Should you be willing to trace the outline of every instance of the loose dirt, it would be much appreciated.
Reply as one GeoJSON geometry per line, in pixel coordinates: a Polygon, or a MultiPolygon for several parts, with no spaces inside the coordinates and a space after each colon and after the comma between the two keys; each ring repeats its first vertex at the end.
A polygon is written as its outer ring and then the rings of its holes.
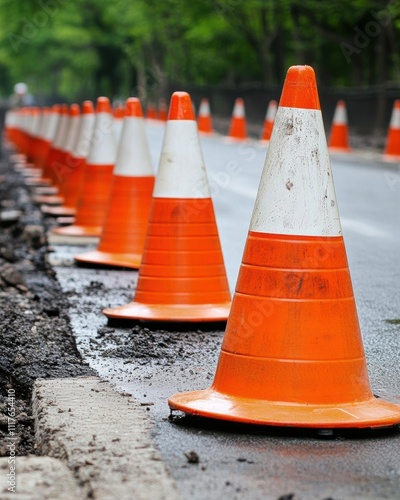
{"type": "Polygon", "coordinates": [[[31,404],[31,394],[33,382],[38,378],[55,378],[74,377],[93,374],[92,370],[82,362],[73,338],[67,314],[67,305],[54,274],[47,262],[47,244],[45,236],[45,225],[38,207],[33,205],[21,174],[14,171],[10,165],[9,152],[3,150],[0,159],[0,443],[0,456],[7,456],[7,452],[4,438],[8,431],[7,422],[7,391],[12,388],[15,392],[15,410],[17,422],[17,436],[16,447],[19,456],[34,452],[31,404]]]}

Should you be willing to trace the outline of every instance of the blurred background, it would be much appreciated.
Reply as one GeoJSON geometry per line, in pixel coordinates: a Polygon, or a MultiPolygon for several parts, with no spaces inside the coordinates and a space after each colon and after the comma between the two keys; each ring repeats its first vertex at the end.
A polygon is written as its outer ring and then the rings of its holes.
{"type": "Polygon", "coordinates": [[[225,117],[231,115],[234,97],[244,97],[248,119],[257,122],[262,122],[269,99],[278,99],[287,68],[294,64],[310,64],[316,70],[325,119],[330,122],[338,98],[346,99],[350,127],[358,134],[385,134],[394,100],[400,96],[400,2],[373,0],[161,0],[34,0],[0,0],[0,97],[5,107],[12,99],[15,83],[22,82],[28,86],[28,101],[38,105],[94,99],[101,94],[122,102],[129,96],[139,96],[145,106],[163,97],[168,99],[173,90],[188,90],[197,105],[201,97],[209,97],[213,114],[225,117]]]}

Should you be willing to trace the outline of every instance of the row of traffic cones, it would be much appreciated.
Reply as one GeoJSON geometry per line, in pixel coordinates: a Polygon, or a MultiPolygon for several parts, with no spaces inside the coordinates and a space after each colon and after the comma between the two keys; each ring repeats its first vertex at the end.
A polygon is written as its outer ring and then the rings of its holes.
{"type": "MultiPolygon", "coordinates": [[[[344,153],[352,152],[349,142],[349,131],[346,106],[344,100],[339,100],[334,113],[328,145],[331,152],[344,153]]],[[[400,161],[400,100],[395,100],[391,120],[388,131],[383,158],[384,161],[400,161]]],[[[228,133],[228,137],[233,140],[248,140],[247,125],[243,99],[236,98],[228,133]]],[[[206,134],[213,133],[213,122],[208,99],[204,98],[200,104],[197,123],[199,132],[206,134]]],[[[277,108],[276,100],[271,100],[268,106],[260,139],[267,144],[270,140],[277,108]]],[[[152,103],[148,104],[146,116],[147,119],[159,120],[163,122],[167,121],[167,107],[165,99],[160,99],[158,112],[152,103]]],[[[117,144],[122,131],[123,107],[117,107],[114,111],[114,133],[117,144]]],[[[43,150],[39,148],[33,155],[40,155],[43,150]]]]}
{"type": "MultiPolygon", "coordinates": [[[[339,100],[336,107],[332,122],[328,145],[330,152],[347,153],[351,152],[351,148],[349,142],[349,131],[346,106],[344,100],[339,100]]],[[[394,104],[393,110],[386,141],[383,160],[388,161],[400,161],[400,100],[396,100],[394,104]]],[[[235,102],[232,116],[229,128],[228,137],[234,140],[246,140],[248,137],[244,103],[243,99],[237,98],[235,102]]],[[[200,103],[198,123],[198,128],[201,133],[213,133],[212,119],[208,99],[204,98],[200,103]]],[[[268,106],[260,139],[267,144],[270,140],[277,108],[277,101],[271,100],[268,106]]],[[[150,114],[154,119],[156,116],[150,106],[150,114]]]]}
{"type": "MultiPolygon", "coordinates": [[[[188,93],[176,92],[172,96],[158,171],[153,189],[136,293],[131,304],[104,310],[107,317],[171,321],[215,321],[229,317],[214,382],[209,389],[178,394],[169,399],[169,408],[187,413],[226,420],[260,424],[322,428],[351,427],[355,428],[391,426],[400,423],[400,407],[374,397],[371,391],[342,232],[326,142],[316,82],[313,70],[307,66],[296,66],[289,69],[283,89],[250,226],[234,297],[231,305],[222,254],[192,105],[188,93]]],[[[91,178],[110,161],[104,142],[111,148],[112,140],[104,140],[101,146],[93,139],[87,161],[91,178]],[[93,149],[101,149],[106,158],[100,166],[94,160],[101,157],[93,149]]],[[[122,156],[123,137],[130,135],[127,118],[131,108],[140,106],[137,100],[128,100],[118,157],[122,156]]],[[[97,105],[95,131],[101,116],[110,114],[105,98],[100,98],[97,105]]],[[[127,174],[128,166],[117,161],[114,176],[127,174]]],[[[126,213],[132,224],[136,214],[126,213]]],[[[114,222],[123,214],[116,212],[114,222]]]]}

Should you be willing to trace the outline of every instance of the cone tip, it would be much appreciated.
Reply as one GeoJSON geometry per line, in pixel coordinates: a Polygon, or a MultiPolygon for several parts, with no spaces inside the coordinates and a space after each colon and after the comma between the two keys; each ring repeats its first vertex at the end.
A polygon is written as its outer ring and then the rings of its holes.
{"type": "Polygon", "coordinates": [[[143,114],[141,104],[139,99],[135,97],[132,97],[127,99],[125,107],[125,116],[138,117],[143,117],[143,114]]]}
{"type": "Polygon", "coordinates": [[[396,109],[400,109],[400,99],[396,99],[394,103],[394,106],[396,109]]]}
{"type": "Polygon", "coordinates": [[[283,107],[289,107],[321,110],[316,82],[315,72],[312,67],[305,65],[291,66],[287,73],[283,88],[279,105],[283,107]]]}
{"type": "Polygon", "coordinates": [[[190,96],[187,92],[179,91],[174,92],[171,98],[168,120],[195,120],[193,108],[190,96]]]}
{"type": "Polygon", "coordinates": [[[72,103],[69,110],[69,115],[72,116],[78,116],[80,113],[80,108],[78,104],[76,103],[72,103]]]}
{"type": "Polygon", "coordinates": [[[98,113],[102,112],[107,113],[111,113],[111,108],[109,99],[107,97],[101,96],[102,97],[98,97],[97,101],[96,112],[98,113]]]}
{"type": "Polygon", "coordinates": [[[94,113],[94,107],[92,101],[88,100],[85,100],[82,104],[82,113],[85,114],[90,114],[94,113]]]}
{"type": "Polygon", "coordinates": [[[125,108],[123,106],[117,105],[113,110],[113,114],[114,118],[121,119],[124,117],[125,112],[125,108]]]}

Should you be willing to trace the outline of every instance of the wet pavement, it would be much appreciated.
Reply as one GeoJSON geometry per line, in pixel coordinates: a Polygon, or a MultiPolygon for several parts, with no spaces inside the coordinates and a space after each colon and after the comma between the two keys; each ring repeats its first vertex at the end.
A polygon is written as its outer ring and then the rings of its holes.
{"type": "MultiPolygon", "coordinates": [[[[324,439],[312,431],[239,425],[194,418],[178,418],[173,422],[169,421],[168,397],[179,391],[205,388],[212,383],[223,335],[222,329],[203,331],[197,324],[186,331],[168,331],[165,326],[155,327],[132,326],[128,328],[109,326],[101,312],[103,308],[127,303],[133,295],[138,272],[121,270],[87,269],[73,265],[73,255],[82,252],[82,248],[56,244],[49,260],[54,262],[58,280],[68,301],[72,328],[83,357],[101,376],[115,384],[118,390],[129,392],[146,408],[153,423],[154,439],[184,498],[213,500],[222,498],[254,500],[283,498],[306,499],[400,499],[400,431],[341,432],[333,439],[324,439]]],[[[367,158],[360,160],[333,156],[332,165],[343,229],[368,364],[371,384],[374,394],[400,404],[400,269],[398,263],[400,251],[400,182],[394,182],[400,174],[397,166],[382,164],[367,158]]],[[[219,137],[204,137],[202,143],[230,285],[233,292],[267,147],[254,143],[239,144],[225,142],[219,137]]],[[[163,130],[159,124],[147,128],[155,166],[160,152],[163,130]]]]}

